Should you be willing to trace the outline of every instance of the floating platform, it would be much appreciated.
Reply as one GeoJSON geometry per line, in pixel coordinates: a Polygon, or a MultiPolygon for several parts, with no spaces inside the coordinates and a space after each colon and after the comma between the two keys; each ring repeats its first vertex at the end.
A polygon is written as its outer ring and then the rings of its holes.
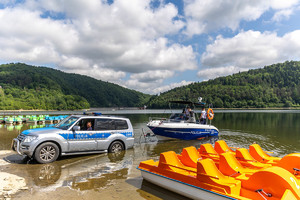
{"type": "Polygon", "coordinates": [[[198,150],[192,146],[183,149],[181,154],[177,154],[172,151],[161,153],[159,161],[148,160],[141,162],[138,167],[144,179],[155,184],[172,191],[193,199],[233,199],[248,200],[252,199],[259,200],[300,200],[300,153],[295,153],[287,155],[282,158],[269,156],[258,144],[250,145],[249,149],[239,148],[232,149],[228,147],[224,141],[217,141],[214,148],[211,144],[202,144],[198,150]]]}
{"type": "Polygon", "coordinates": [[[31,123],[46,123],[44,122],[51,123],[57,123],[59,122],[68,116],[68,115],[51,116],[47,115],[28,115],[24,116],[21,115],[17,116],[0,116],[0,123],[11,124],[31,123]]]}

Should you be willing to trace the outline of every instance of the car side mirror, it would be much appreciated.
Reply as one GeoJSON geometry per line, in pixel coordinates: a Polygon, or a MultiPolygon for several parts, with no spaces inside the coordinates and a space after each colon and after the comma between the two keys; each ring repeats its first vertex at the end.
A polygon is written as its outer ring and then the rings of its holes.
{"type": "Polygon", "coordinates": [[[80,126],[75,126],[71,129],[74,131],[79,131],[80,130],[80,126]]]}

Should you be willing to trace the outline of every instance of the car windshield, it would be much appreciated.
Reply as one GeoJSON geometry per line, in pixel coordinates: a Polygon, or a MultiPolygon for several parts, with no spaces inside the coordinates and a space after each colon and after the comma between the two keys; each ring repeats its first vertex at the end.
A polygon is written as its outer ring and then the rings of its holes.
{"type": "Polygon", "coordinates": [[[56,125],[54,126],[57,128],[61,129],[66,130],[71,126],[78,120],[78,117],[74,117],[70,116],[71,117],[67,118],[56,125]]]}

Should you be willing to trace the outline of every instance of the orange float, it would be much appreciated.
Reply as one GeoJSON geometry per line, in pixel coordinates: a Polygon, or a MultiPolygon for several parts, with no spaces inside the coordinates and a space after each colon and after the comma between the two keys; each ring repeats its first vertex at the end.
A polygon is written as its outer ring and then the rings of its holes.
{"type": "Polygon", "coordinates": [[[214,112],[210,107],[207,111],[207,116],[209,120],[212,120],[214,117],[214,112]]]}

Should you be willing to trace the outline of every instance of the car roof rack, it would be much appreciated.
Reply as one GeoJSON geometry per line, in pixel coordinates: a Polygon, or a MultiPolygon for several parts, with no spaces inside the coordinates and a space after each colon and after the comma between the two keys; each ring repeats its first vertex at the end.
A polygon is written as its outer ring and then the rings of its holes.
{"type": "Polygon", "coordinates": [[[87,115],[100,116],[103,114],[99,112],[85,112],[82,114],[87,115]]]}

